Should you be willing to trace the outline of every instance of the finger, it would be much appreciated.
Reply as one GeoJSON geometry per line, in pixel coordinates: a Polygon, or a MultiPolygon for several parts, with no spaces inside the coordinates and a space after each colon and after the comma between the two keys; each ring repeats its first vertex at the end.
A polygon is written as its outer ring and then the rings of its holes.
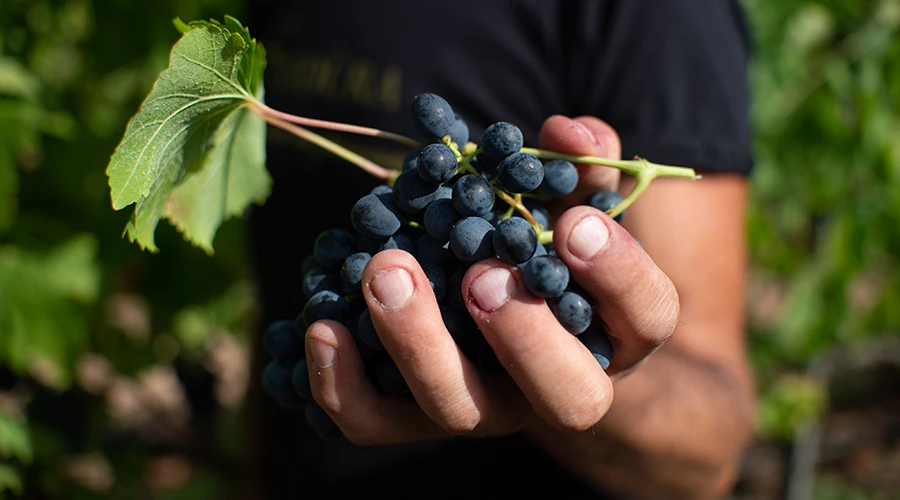
{"type": "Polygon", "coordinates": [[[674,331],[679,315],[679,303],[677,291],[669,278],[653,261],[628,232],[604,213],[589,206],[577,206],[568,210],[558,219],[554,232],[554,246],[559,257],[567,264],[571,277],[595,299],[595,308],[607,325],[614,349],[614,355],[608,371],[612,374],[632,367],[665,342],[674,331]]]}
{"type": "Polygon", "coordinates": [[[512,411],[507,402],[492,395],[476,368],[463,354],[444,325],[438,304],[428,279],[412,255],[400,250],[385,250],[374,255],[366,267],[363,277],[365,298],[375,327],[387,351],[395,361],[416,400],[427,415],[450,434],[502,434],[511,432],[521,427],[520,412],[512,411]]]}
{"type": "Polygon", "coordinates": [[[560,325],[544,300],[533,295],[524,286],[519,268],[496,259],[490,259],[473,265],[464,278],[463,287],[470,312],[504,367],[533,407],[535,412],[547,422],[558,428],[582,431],[592,427],[607,411],[612,401],[612,383],[600,365],[580,341],[560,325]]]}
{"type": "Polygon", "coordinates": [[[407,398],[381,395],[367,377],[364,365],[350,332],[337,321],[323,320],[315,323],[308,328],[306,335],[306,348],[311,389],[314,400],[332,419],[348,440],[358,445],[394,444],[446,436],[445,432],[427,417],[415,403],[407,398]]]}
{"type": "MultiPolygon", "coordinates": [[[[618,135],[613,128],[598,118],[587,116],[581,116],[573,119],[560,115],[554,115],[547,119],[540,130],[538,142],[540,148],[572,155],[587,155],[620,160],[621,154],[621,145],[618,135]]],[[[588,196],[601,189],[617,189],[620,178],[620,170],[608,167],[576,163],[579,174],[579,182],[574,192],[560,200],[566,206],[584,204],[588,196]]]]}

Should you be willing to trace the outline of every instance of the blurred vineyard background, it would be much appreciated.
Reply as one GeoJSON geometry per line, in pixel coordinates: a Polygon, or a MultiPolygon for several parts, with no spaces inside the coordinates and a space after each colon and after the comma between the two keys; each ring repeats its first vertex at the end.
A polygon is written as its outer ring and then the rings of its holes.
{"type": "MultiPolygon", "coordinates": [[[[120,236],[131,211],[111,210],[104,168],[128,121],[166,61],[177,34],[170,19],[220,18],[227,12],[241,19],[247,8],[236,0],[3,0],[0,4],[0,498],[223,498],[236,489],[245,448],[242,409],[248,381],[248,332],[256,312],[255,293],[247,265],[245,230],[241,220],[227,222],[218,233],[214,257],[192,247],[164,223],[156,233],[161,254],[146,254],[120,236]]],[[[752,354],[761,393],[758,442],[748,453],[734,499],[900,499],[900,27],[900,0],[745,0],[755,46],[752,73],[756,158],[748,227],[752,265],[748,299],[752,354]]]]}

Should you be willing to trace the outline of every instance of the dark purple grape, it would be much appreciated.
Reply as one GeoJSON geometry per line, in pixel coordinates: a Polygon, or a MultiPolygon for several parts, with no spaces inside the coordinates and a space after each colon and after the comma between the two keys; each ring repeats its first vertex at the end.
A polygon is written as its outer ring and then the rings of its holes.
{"type": "Polygon", "coordinates": [[[416,169],[422,179],[431,184],[441,184],[450,180],[455,175],[459,165],[453,150],[449,147],[441,143],[437,143],[427,145],[422,149],[418,157],[416,165],[416,169]]]}
{"type": "Polygon", "coordinates": [[[521,217],[511,217],[497,223],[493,236],[493,246],[499,258],[511,264],[519,264],[527,261],[533,256],[537,245],[537,236],[531,224],[521,217]]]}
{"type": "Polygon", "coordinates": [[[543,181],[544,175],[543,165],[538,158],[530,154],[518,152],[511,155],[502,160],[498,168],[498,174],[497,179],[504,190],[514,194],[527,193],[531,192],[538,188],[543,181]]]}
{"type": "Polygon", "coordinates": [[[493,235],[494,227],[488,222],[482,218],[473,216],[461,219],[454,227],[451,233],[449,243],[451,249],[458,259],[465,262],[474,262],[496,256],[493,244],[493,235]]]}
{"type": "Polygon", "coordinates": [[[563,261],[555,256],[547,254],[534,257],[525,263],[523,270],[523,279],[527,288],[535,295],[546,298],[554,297],[562,293],[567,287],[569,280],[569,270],[563,261]]]}
{"type": "Polygon", "coordinates": [[[480,146],[486,157],[498,162],[511,155],[520,151],[524,144],[523,135],[520,128],[510,123],[501,121],[492,124],[486,128],[481,137],[480,146]]]}

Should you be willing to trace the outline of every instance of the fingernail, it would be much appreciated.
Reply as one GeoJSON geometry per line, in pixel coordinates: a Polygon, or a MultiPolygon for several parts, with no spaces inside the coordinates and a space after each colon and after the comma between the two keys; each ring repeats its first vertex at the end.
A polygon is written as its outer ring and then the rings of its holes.
{"type": "Polygon", "coordinates": [[[606,155],[607,151],[606,145],[601,141],[599,137],[583,124],[577,121],[573,121],[574,125],[584,134],[588,137],[595,146],[595,155],[603,157],[606,155]]]}
{"type": "Polygon", "coordinates": [[[327,368],[335,364],[337,357],[337,351],[335,347],[325,342],[312,338],[308,338],[308,349],[313,362],[314,366],[318,368],[327,368]]]}
{"type": "Polygon", "coordinates": [[[505,268],[495,268],[485,272],[481,275],[470,285],[469,290],[470,294],[478,308],[486,312],[494,312],[505,304],[517,287],[516,281],[509,270],[505,268]]]}
{"type": "Polygon", "coordinates": [[[413,293],[414,289],[412,278],[406,270],[397,268],[383,273],[376,276],[370,283],[370,288],[375,298],[381,305],[384,309],[397,309],[404,306],[409,300],[413,293]]]}
{"type": "Polygon", "coordinates": [[[574,256],[582,260],[589,260],[595,256],[606,244],[609,238],[609,231],[607,227],[599,217],[593,216],[588,216],[579,221],[572,230],[567,241],[567,248],[574,256]]]}

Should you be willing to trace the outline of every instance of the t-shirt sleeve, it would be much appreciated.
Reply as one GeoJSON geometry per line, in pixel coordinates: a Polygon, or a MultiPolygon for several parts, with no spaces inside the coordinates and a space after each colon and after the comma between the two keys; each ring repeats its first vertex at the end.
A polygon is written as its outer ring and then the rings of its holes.
{"type": "Polygon", "coordinates": [[[591,31],[590,23],[582,22],[574,43],[588,42],[583,50],[588,76],[580,92],[573,93],[580,101],[573,109],[605,118],[621,136],[624,158],[640,156],[659,163],[689,166],[704,172],[728,172],[747,175],[753,166],[749,114],[748,65],[750,55],[750,44],[744,13],[736,0],[622,0],[605,4],[593,13],[603,25],[591,31]]]}

